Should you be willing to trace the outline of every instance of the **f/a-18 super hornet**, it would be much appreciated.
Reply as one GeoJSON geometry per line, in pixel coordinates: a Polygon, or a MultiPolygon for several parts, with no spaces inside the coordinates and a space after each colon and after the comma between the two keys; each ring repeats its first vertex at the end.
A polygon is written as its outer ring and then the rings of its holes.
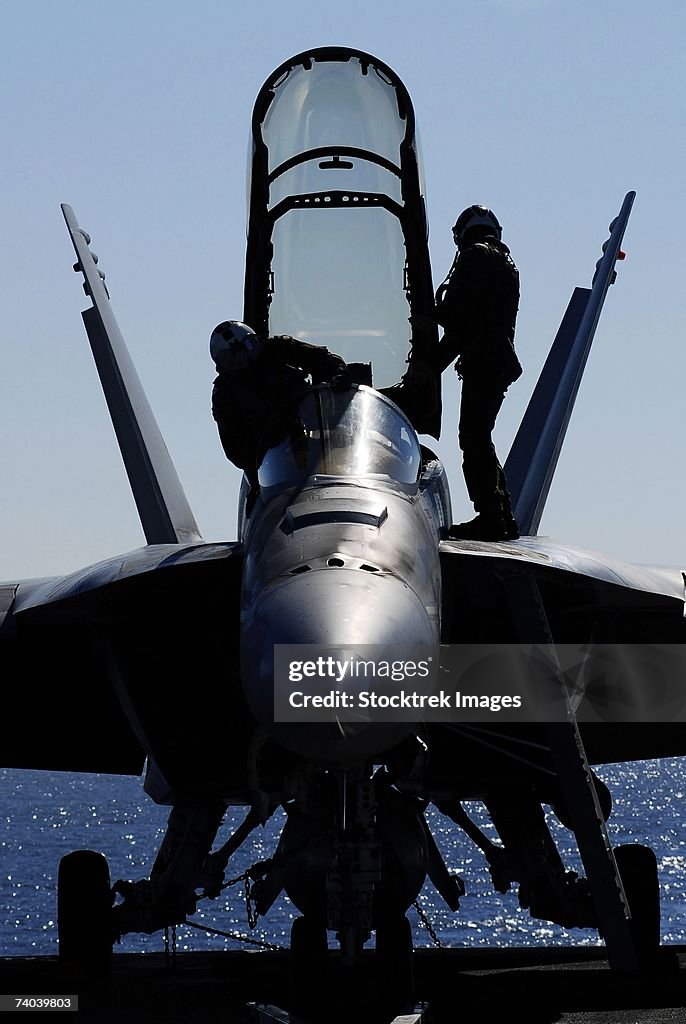
{"type": "Polygon", "coordinates": [[[538,918],[599,929],[613,967],[630,971],[655,960],[660,942],[656,858],[645,845],[611,847],[605,827],[612,797],[591,769],[594,764],[686,753],[683,732],[654,715],[627,722],[584,715],[602,658],[622,657],[640,698],[645,680],[630,652],[659,649],[666,686],[684,636],[684,582],[681,571],[630,566],[538,537],[538,528],[603,302],[611,282],[635,194],[626,195],[588,287],[575,289],[505,465],[521,539],[497,542],[444,540],[452,511],[445,468],[419,435],[439,437],[441,377],[431,367],[437,339],[421,168],[410,95],[394,71],[369,53],[326,47],[294,56],[269,75],[254,104],[243,320],[263,336],[285,334],[338,351],[353,369],[349,388],[316,381],[275,410],[257,450],[258,497],[246,506],[247,482],[241,487],[237,541],[204,544],[117,327],[106,287],[71,207],[62,207],[90,304],[82,315],[144,530],[146,545],[66,576],[6,583],[0,587],[0,658],[7,720],[32,722],[31,734],[4,733],[3,766],[141,775],[149,798],[172,809],[149,879],[111,881],[106,860],[96,851],[76,851],[61,861],[58,888],[60,957],[104,970],[118,935],[154,931],[188,920],[200,898],[217,897],[231,872],[231,858],[255,828],[283,807],[286,821],[271,859],[252,869],[251,905],[263,916],[284,891],[298,910],[291,937],[295,1001],[316,1016],[315,981],[338,969],[353,979],[363,946],[374,936],[381,1002],[393,1012],[412,1002],[412,938],[406,914],[428,876],[452,910],[458,911],[463,884],[439,852],[424,813],[432,802],[482,849],[497,891],[518,887],[520,903],[538,918]],[[393,663],[413,651],[416,683],[424,652],[479,650],[472,660],[486,685],[518,686],[545,666],[558,691],[562,713],[507,719],[489,712],[474,717],[428,713],[447,691],[439,652],[426,693],[402,714],[362,713],[376,692],[368,679],[331,667],[393,663]],[[545,804],[575,833],[586,878],[566,868],[547,826],[545,804]],[[501,842],[494,844],[468,816],[464,803],[483,800],[501,842]],[[225,838],[219,831],[230,806],[246,807],[243,824],[225,838]],[[581,652],[570,674],[564,651],[581,652]],[[326,951],[330,935],[340,943],[340,955],[326,951]]]}

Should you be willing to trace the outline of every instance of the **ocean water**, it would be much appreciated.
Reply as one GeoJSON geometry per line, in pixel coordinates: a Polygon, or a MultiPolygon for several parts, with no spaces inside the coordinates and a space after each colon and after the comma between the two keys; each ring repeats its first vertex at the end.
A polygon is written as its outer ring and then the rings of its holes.
{"type": "MultiPolygon", "coordinates": [[[[56,882],[59,858],[76,849],[94,849],[108,857],[112,880],[147,878],[165,828],[169,808],[155,806],[144,793],[140,779],[0,769],[0,956],[53,955],[57,953],[56,882]]],[[[605,767],[597,771],[613,793],[614,809],[608,824],[613,844],[638,841],[651,846],[657,855],[662,905],[662,942],[686,943],[686,836],[683,829],[686,786],[686,758],[672,758],[605,767]]],[[[533,919],[519,907],[515,890],[502,895],[493,891],[484,856],[459,829],[433,809],[428,814],[430,826],[449,867],[463,878],[467,891],[457,912],[450,911],[428,881],[418,900],[443,945],[472,947],[600,944],[596,931],[588,929],[569,930],[533,919]]],[[[287,945],[296,908],[282,896],[252,932],[248,927],[243,886],[225,890],[217,900],[201,902],[194,920],[202,925],[279,945],[287,945]]],[[[230,861],[228,874],[232,877],[273,853],[284,818],[277,813],[264,829],[258,829],[230,861]]],[[[177,930],[177,949],[194,950],[242,947],[240,938],[215,936],[180,924],[177,930]]],[[[573,836],[550,815],[550,826],[567,867],[582,872],[573,836]]],[[[163,950],[163,936],[127,935],[115,949],[122,952],[163,950]]],[[[413,908],[408,912],[417,946],[432,945],[432,939],[413,908]]],[[[469,804],[470,815],[488,835],[496,836],[481,804],[469,804]]],[[[230,826],[243,819],[245,808],[231,809],[219,837],[222,842],[228,837],[230,826]]]]}

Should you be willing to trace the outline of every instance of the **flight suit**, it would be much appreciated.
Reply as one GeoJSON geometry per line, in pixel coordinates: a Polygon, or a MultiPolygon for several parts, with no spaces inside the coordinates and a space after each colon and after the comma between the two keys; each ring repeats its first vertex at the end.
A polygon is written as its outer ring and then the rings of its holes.
{"type": "Polygon", "coordinates": [[[265,434],[265,429],[279,429],[274,420],[274,412],[289,399],[306,389],[310,374],[314,384],[329,380],[346,369],[344,360],[324,347],[312,345],[287,336],[276,336],[266,340],[257,358],[241,371],[220,371],[213,384],[212,399],[212,414],[217,423],[221,442],[228,460],[245,472],[253,488],[257,485],[258,452],[269,447],[270,440],[265,434]]]}
{"type": "Polygon", "coordinates": [[[497,456],[491,435],[507,389],[523,372],[514,348],[514,334],[519,301],[519,275],[507,245],[490,236],[463,247],[458,253],[447,277],[436,293],[436,321],[445,328],[438,355],[441,372],[453,361],[462,382],[458,440],[463,457],[463,471],[468,492],[477,512],[488,520],[505,522],[507,530],[515,532],[509,494],[504,473],[497,456]]]}

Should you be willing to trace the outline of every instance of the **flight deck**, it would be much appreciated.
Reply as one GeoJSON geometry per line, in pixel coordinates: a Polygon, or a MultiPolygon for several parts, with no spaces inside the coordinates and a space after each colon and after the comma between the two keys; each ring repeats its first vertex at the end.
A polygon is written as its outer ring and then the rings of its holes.
{"type": "MultiPolygon", "coordinates": [[[[464,949],[416,949],[415,967],[418,1002],[428,1004],[421,1017],[423,1024],[451,1024],[479,1019],[486,1024],[520,1019],[529,1024],[664,1024],[683,1021],[686,1016],[686,945],[663,946],[664,960],[655,973],[622,974],[610,970],[603,947],[493,948],[476,951],[464,949]]],[[[259,1019],[254,1006],[283,1007],[288,1002],[288,952],[255,951],[228,951],[178,954],[174,963],[161,954],[115,954],[112,976],[107,984],[79,990],[78,1024],[160,1024],[194,1022],[200,1024],[252,1024],[259,1019]]],[[[65,978],[57,957],[0,959],[0,993],[55,994],[78,991],[74,982],[65,978]]],[[[358,1013],[344,1017],[346,1024],[390,1024],[385,1020],[367,1016],[363,1005],[358,1013]]],[[[332,1006],[323,1005],[316,1024],[342,1021],[332,1006]]],[[[369,991],[373,991],[372,957],[363,960],[362,969],[370,968],[369,991]]]]}

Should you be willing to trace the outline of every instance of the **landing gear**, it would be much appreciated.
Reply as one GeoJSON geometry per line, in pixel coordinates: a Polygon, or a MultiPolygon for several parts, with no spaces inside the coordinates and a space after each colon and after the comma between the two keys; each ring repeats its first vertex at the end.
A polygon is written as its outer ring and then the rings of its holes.
{"type": "Polygon", "coordinates": [[[110,971],[113,939],[112,905],[113,897],[107,860],[102,854],[87,849],[70,853],[61,859],[58,874],[58,931],[60,964],[83,981],[93,981],[105,978],[110,971]]]}
{"type": "Polygon", "coordinates": [[[258,910],[267,909],[282,887],[303,915],[293,923],[290,952],[291,1007],[306,1021],[334,1020],[385,1021],[414,1010],[412,933],[404,911],[416,897],[425,879],[428,854],[422,809],[418,802],[397,792],[382,774],[366,769],[322,780],[323,795],[335,799],[336,816],[328,818],[326,802],[291,809],[273,864],[265,878],[254,890],[258,910]],[[327,932],[334,932],[341,951],[328,953],[327,932]],[[376,951],[363,949],[375,931],[376,951]]]}
{"type": "Polygon", "coordinates": [[[507,892],[512,883],[519,883],[519,903],[532,917],[551,921],[566,927],[597,927],[597,919],[587,881],[566,870],[545,819],[542,807],[534,791],[521,786],[512,790],[503,785],[501,795],[488,797],[485,804],[504,846],[497,846],[471,821],[458,800],[437,802],[437,806],[465,831],[486,855],[495,890],[502,893],[507,892]]]}
{"type": "MultiPolygon", "coordinates": [[[[197,901],[196,891],[202,888],[207,895],[214,897],[220,893],[225,864],[235,846],[231,840],[212,858],[210,850],[226,809],[222,801],[213,801],[205,804],[173,806],[169,816],[167,830],[153,865],[150,878],[134,882],[122,880],[116,881],[112,891],[123,900],[115,906],[113,915],[116,935],[120,936],[132,932],[143,932],[150,934],[170,925],[183,923],[196,909],[197,901]]],[[[256,825],[249,816],[239,829],[240,835],[248,834],[256,825]]]]}

